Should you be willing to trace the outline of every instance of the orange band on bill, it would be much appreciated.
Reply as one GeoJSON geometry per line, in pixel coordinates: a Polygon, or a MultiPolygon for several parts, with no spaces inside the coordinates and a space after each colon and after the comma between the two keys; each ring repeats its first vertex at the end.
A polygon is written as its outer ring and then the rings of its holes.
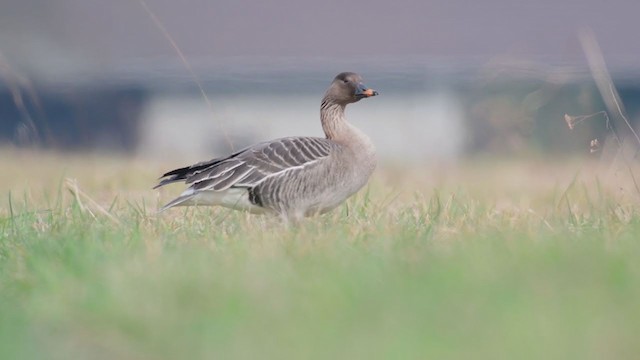
{"type": "Polygon", "coordinates": [[[373,96],[375,93],[375,91],[371,89],[367,89],[362,92],[365,96],[373,96]]]}

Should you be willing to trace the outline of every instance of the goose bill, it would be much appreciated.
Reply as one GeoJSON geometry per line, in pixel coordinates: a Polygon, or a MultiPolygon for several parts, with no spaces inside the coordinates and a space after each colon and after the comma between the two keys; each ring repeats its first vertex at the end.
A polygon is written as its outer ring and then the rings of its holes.
{"type": "Polygon", "coordinates": [[[361,98],[370,97],[378,95],[378,92],[372,89],[368,88],[362,84],[359,84],[356,89],[355,95],[357,98],[361,98]]]}

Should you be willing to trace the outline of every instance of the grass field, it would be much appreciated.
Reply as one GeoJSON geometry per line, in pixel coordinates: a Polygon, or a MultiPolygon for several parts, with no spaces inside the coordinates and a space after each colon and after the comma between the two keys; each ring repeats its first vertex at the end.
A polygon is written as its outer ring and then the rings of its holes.
{"type": "Polygon", "coordinates": [[[133,159],[67,156],[2,150],[0,214],[0,358],[183,359],[206,358],[347,358],[628,359],[640,357],[640,206],[638,194],[624,170],[613,171],[578,161],[471,161],[449,166],[381,166],[370,186],[333,213],[307,221],[297,227],[284,228],[276,221],[221,209],[176,209],[157,217],[155,209],[182,189],[178,186],[159,192],[150,189],[159,173],[181,163],[149,163],[133,159]],[[65,178],[76,179],[75,185],[65,183],[65,178]]]}

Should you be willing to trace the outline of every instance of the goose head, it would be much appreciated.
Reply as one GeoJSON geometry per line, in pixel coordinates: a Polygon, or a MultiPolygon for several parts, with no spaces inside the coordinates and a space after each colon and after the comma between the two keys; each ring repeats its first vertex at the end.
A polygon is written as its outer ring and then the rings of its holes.
{"type": "Polygon", "coordinates": [[[365,86],[362,82],[361,76],[355,73],[349,72],[344,72],[337,75],[330,86],[325,95],[326,99],[339,104],[344,105],[356,102],[364,98],[378,95],[378,92],[365,86]]]}

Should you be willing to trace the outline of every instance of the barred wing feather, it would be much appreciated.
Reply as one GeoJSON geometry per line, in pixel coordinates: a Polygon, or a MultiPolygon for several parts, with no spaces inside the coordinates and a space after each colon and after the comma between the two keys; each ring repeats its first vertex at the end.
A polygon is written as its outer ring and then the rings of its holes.
{"type": "Polygon", "coordinates": [[[163,175],[160,182],[156,187],[178,181],[184,181],[196,191],[205,190],[222,191],[232,187],[251,188],[268,178],[281,174],[288,170],[301,169],[328,157],[336,144],[324,138],[308,137],[289,137],[258,144],[242,150],[224,158],[220,158],[179,169],[174,170],[163,175]]]}

